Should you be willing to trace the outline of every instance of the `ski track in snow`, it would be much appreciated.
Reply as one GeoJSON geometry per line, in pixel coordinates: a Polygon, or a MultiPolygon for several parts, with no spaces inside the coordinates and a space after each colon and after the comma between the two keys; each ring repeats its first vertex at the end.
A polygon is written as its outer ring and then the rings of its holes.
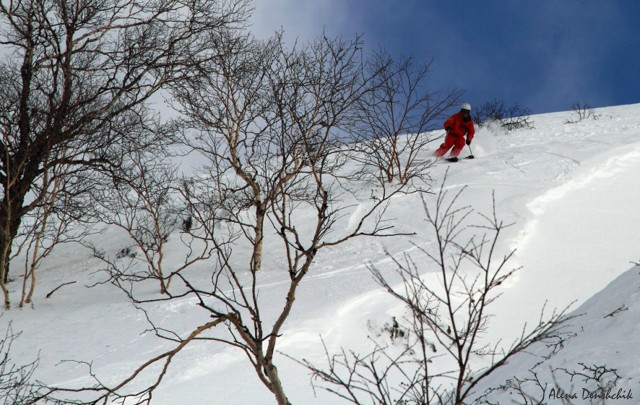
{"type": "Polygon", "coordinates": [[[517,250],[515,260],[524,267],[510,284],[510,289],[504,293],[496,315],[496,319],[519,317],[526,319],[535,319],[542,309],[543,302],[531,307],[531,300],[522,300],[525,296],[544,297],[548,309],[563,309],[572,304],[573,308],[597,292],[615,277],[626,271],[638,254],[640,235],[636,230],[640,220],[640,211],[637,206],[640,194],[640,142],[611,151],[587,164],[587,170],[578,170],[571,179],[537,197],[526,206],[533,216],[525,225],[520,237],[513,245],[517,250]]]}

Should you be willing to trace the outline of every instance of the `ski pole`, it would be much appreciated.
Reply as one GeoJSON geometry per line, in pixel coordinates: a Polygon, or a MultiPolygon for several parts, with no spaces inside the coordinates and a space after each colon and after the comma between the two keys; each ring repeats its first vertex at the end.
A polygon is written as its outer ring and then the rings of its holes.
{"type": "Polygon", "coordinates": [[[470,145],[467,145],[469,149],[470,153],[470,155],[465,158],[467,159],[474,159],[474,156],[471,149],[470,145]]]}

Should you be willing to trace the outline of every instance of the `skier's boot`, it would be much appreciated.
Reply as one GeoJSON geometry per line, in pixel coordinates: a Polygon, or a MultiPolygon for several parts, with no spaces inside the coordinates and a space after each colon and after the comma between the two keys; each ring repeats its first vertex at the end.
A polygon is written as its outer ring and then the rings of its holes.
{"type": "Polygon", "coordinates": [[[451,158],[446,158],[447,161],[452,162],[458,162],[459,158],[458,160],[458,157],[449,157],[451,158]]]}

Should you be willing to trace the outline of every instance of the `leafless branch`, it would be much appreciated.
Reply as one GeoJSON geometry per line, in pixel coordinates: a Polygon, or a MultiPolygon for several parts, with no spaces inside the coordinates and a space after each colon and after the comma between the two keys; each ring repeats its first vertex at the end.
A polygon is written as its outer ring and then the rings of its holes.
{"type": "Polygon", "coordinates": [[[564,310],[547,315],[543,309],[539,322],[531,328],[524,326],[521,335],[505,350],[498,341],[492,348],[482,339],[487,331],[491,305],[499,295],[500,286],[518,269],[509,269],[508,264],[513,251],[498,259],[498,242],[505,227],[510,226],[497,217],[494,203],[492,214],[479,216],[483,222],[478,225],[470,223],[473,212],[470,207],[460,207],[459,201],[463,189],[451,195],[443,181],[439,194],[429,199],[423,198],[425,216],[434,234],[434,249],[416,245],[417,251],[428,260],[416,261],[415,256],[405,255],[402,259],[389,255],[401,282],[400,287],[390,281],[387,272],[370,265],[370,270],[376,281],[391,295],[404,304],[411,314],[402,321],[412,339],[407,349],[392,359],[386,358],[387,348],[379,343],[369,355],[350,354],[329,358],[329,371],[307,363],[313,374],[327,384],[330,391],[342,396],[348,395],[353,403],[390,403],[425,404],[461,404],[466,402],[478,384],[505,364],[507,360],[538,342],[545,344],[552,350],[557,350],[572,334],[563,328],[568,318],[564,310]],[[482,369],[475,369],[475,358],[489,358],[489,365],[482,369]],[[435,373],[433,363],[454,365],[447,371],[435,373]],[[390,384],[389,395],[383,399],[374,395],[390,384]],[[388,370],[389,374],[376,374],[376,366],[388,370]],[[357,380],[353,377],[362,375],[370,378],[357,380]],[[412,388],[408,396],[407,388],[412,388]]]}

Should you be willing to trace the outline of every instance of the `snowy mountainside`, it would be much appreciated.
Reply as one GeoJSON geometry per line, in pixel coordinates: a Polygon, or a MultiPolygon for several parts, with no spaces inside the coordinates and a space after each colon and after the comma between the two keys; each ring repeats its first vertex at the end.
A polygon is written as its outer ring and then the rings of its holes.
{"type": "Polygon", "coordinates": [[[490,392],[479,403],[513,403],[517,397],[516,403],[571,403],[576,404],[607,403],[623,403],[636,404],[640,395],[640,371],[637,366],[639,354],[637,349],[640,342],[640,328],[637,323],[640,318],[640,266],[635,266],[618,277],[571,313],[574,317],[562,330],[568,338],[566,342],[552,349],[544,344],[537,344],[515,357],[477,388],[476,393],[490,392]]]}
{"type": "MultiPolygon", "coordinates": [[[[515,224],[507,229],[500,247],[501,254],[517,249],[511,265],[522,268],[503,286],[502,295],[493,305],[487,340],[509,342],[521,333],[524,323],[536,323],[543,307],[561,309],[573,303],[574,314],[583,314],[567,325],[575,336],[546,361],[546,347],[535,347],[516,357],[478,388],[478,396],[486,389],[498,387],[516,375],[526,378],[537,363],[537,370],[556,368],[579,371],[582,364],[616,370],[607,376],[640,399],[639,349],[640,269],[629,264],[640,259],[640,211],[637,207],[640,193],[640,104],[596,109],[597,117],[569,124],[570,111],[532,116],[533,128],[507,132],[496,126],[479,128],[470,150],[477,159],[433,166],[430,173],[437,190],[448,170],[445,187],[454,191],[464,188],[460,203],[470,205],[478,212],[490,212],[495,197],[497,215],[515,224]]],[[[86,361],[105,383],[118,383],[140,364],[173,346],[150,333],[146,316],[109,284],[85,287],[104,280],[100,263],[84,248],[68,245],[51,255],[41,269],[33,308],[7,310],[0,319],[0,328],[12,324],[13,331],[23,331],[11,350],[15,360],[26,363],[40,357],[36,377],[42,381],[63,386],[89,384],[86,361]],[[77,283],[64,286],[47,300],[44,295],[69,280],[77,283]]],[[[385,239],[358,239],[319,256],[315,266],[300,288],[295,306],[282,335],[280,351],[295,358],[323,362],[322,339],[330,350],[360,347],[369,335],[403,314],[403,308],[377,286],[366,267],[368,263],[385,270],[394,267],[388,255],[413,254],[416,244],[428,246],[432,241],[420,211],[421,202],[416,195],[396,196],[388,211],[398,229],[416,235],[385,239]]],[[[167,378],[154,397],[153,404],[275,404],[271,394],[262,386],[242,352],[208,342],[191,345],[172,361],[167,378]]],[[[279,363],[284,385],[292,404],[340,404],[338,398],[312,388],[307,370],[283,356],[279,363]]],[[[185,333],[207,320],[207,312],[197,310],[191,297],[147,308],[147,315],[164,327],[185,333]]],[[[279,307],[286,276],[278,272],[278,261],[268,261],[261,278],[260,291],[267,309],[279,307]]],[[[563,372],[547,375],[540,371],[540,381],[548,387],[543,396],[546,403],[562,403],[548,395],[555,384],[570,396],[593,388],[591,382],[569,381],[563,372]]],[[[93,238],[103,251],[113,255],[130,244],[122,233],[112,230],[93,238]]],[[[497,403],[512,403],[514,391],[493,391],[497,403]]],[[[14,298],[22,287],[19,278],[10,285],[14,298]]],[[[430,159],[439,141],[423,153],[422,159],[430,159]]],[[[138,382],[141,386],[153,380],[151,375],[143,375],[138,382]]],[[[191,272],[206,271],[206,263],[199,263],[191,272]]],[[[534,395],[540,387],[535,384],[525,388],[534,395]]]]}

